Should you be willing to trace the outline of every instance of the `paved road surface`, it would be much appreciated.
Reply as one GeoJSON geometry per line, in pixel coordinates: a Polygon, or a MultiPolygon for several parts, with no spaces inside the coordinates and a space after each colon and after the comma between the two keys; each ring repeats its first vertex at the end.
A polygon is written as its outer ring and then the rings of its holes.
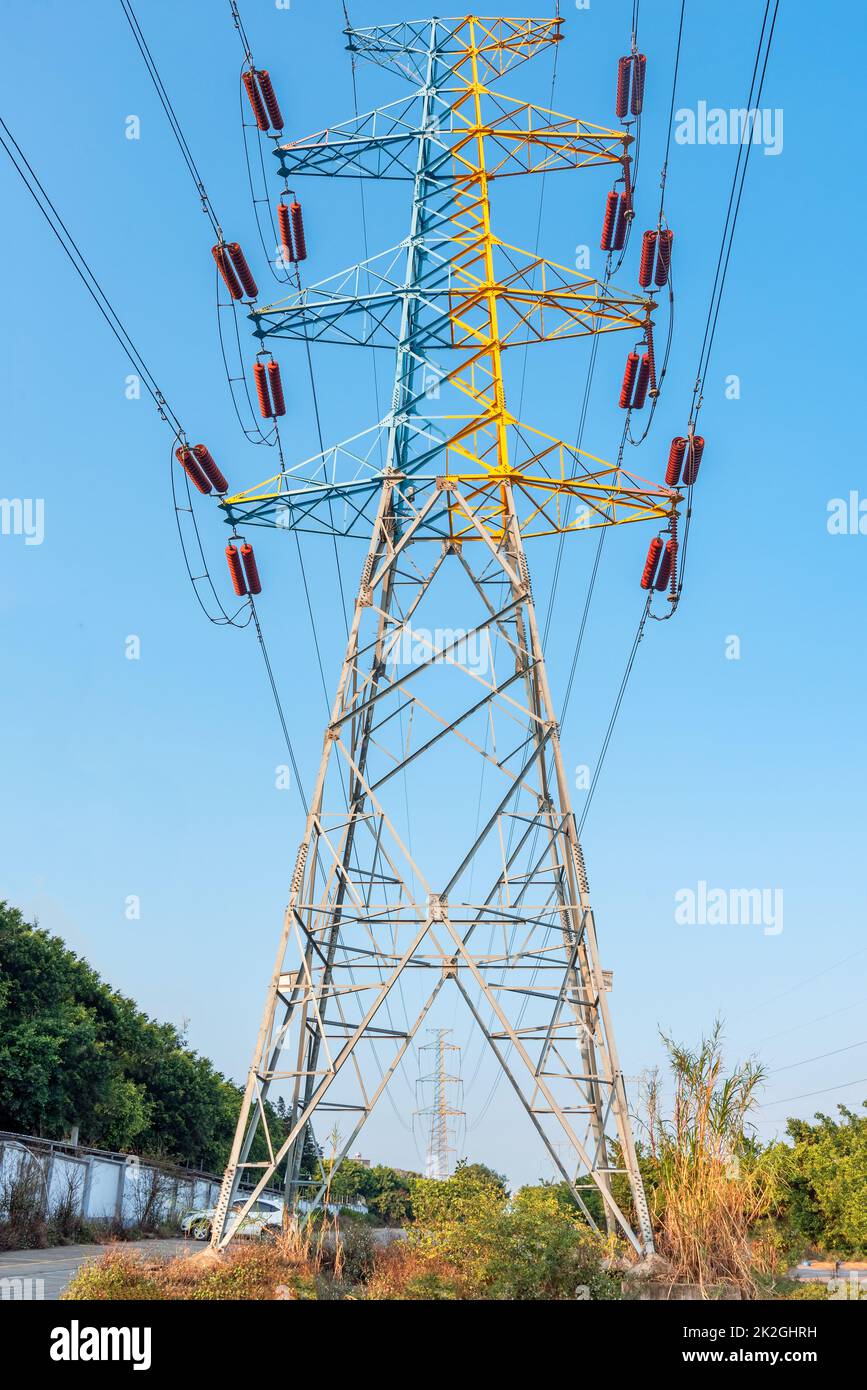
{"type": "Polygon", "coordinates": [[[863,1287],[867,1288],[867,1262],[861,1261],[813,1261],[807,1260],[790,1270],[787,1277],[803,1282],[826,1282],[832,1279],[847,1281],[854,1279],[863,1287]]]}
{"type": "MultiPolygon", "coordinates": [[[[79,1267],[87,1261],[99,1258],[109,1247],[96,1244],[80,1244],[41,1250],[30,1250],[0,1253],[0,1298],[24,1298],[56,1300],[79,1267]]],[[[119,1247],[125,1250],[138,1250],[151,1255],[175,1255],[191,1249],[198,1250],[200,1245],[178,1239],[165,1239],[124,1243],[119,1247]]]]}

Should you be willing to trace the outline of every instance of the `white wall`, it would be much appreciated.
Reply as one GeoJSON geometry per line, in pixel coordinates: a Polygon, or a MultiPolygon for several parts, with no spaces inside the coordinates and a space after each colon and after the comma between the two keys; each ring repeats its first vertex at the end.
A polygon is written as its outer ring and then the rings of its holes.
{"type": "MultiPolygon", "coordinates": [[[[5,1185],[15,1179],[24,1163],[36,1164],[48,1215],[66,1198],[69,1178],[74,1182],[77,1210],[83,1217],[96,1220],[121,1219],[125,1225],[137,1225],[152,1188],[155,1172],[163,1172],[131,1155],[110,1155],[81,1148],[73,1154],[63,1149],[47,1150],[22,1135],[22,1139],[0,1137],[0,1221],[4,1216],[2,1209],[2,1193],[5,1185]]],[[[158,1205],[161,1220],[179,1219],[190,1210],[214,1208],[219,1195],[220,1178],[201,1175],[179,1176],[173,1173],[165,1175],[158,1205]]]]}

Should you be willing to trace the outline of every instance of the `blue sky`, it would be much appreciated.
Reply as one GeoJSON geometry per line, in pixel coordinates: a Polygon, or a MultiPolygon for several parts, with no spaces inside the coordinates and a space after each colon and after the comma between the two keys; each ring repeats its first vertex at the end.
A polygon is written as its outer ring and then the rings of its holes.
{"type": "MultiPolygon", "coordinates": [[[[585,845],[622,1062],[631,1077],[661,1062],[658,1027],[689,1043],[722,1014],[732,1060],[754,1052],[771,1068],[758,1127],[767,1138],[786,1116],[861,1101],[867,1082],[788,1102],[867,1075],[867,1045],[801,1066],[803,1059],[859,1043],[865,1030],[863,645],[866,536],[828,534],[828,502],[865,488],[847,404],[860,398],[859,280],[820,269],[829,256],[845,261],[865,196],[852,178],[850,133],[861,114],[859,69],[840,60],[840,31],[863,41],[863,7],[847,2],[833,26],[790,4],[779,19],[762,105],[783,112],[783,151],[754,149],[706,389],[701,428],[708,442],[696,502],[685,597],[674,622],[650,625],[586,826],[585,845]],[[698,886],[782,890],[784,930],[676,923],[675,893],[698,886]],[[740,399],[725,394],[729,375],[740,377],[740,399]],[[725,656],[730,637],[740,638],[740,659],[725,656]]],[[[207,625],[193,601],[178,549],[168,481],[170,434],[147,401],[124,398],[128,365],[8,164],[3,163],[5,279],[3,496],[45,499],[44,543],[0,536],[0,605],[6,673],[0,703],[5,740],[0,828],[0,893],[59,935],[155,1017],[187,1024],[190,1043],[238,1079],[247,1067],[302,821],[296,796],[273,785],[285,752],[253,636],[207,625]],[[141,920],[126,920],[125,899],[140,896],[141,920]],[[140,638],[141,660],[125,659],[128,636],[140,638]]],[[[11,54],[2,110],[193,439],[204,439],[233,481],[251,485],[273,469],[241,436],[228,399],[216,332],[210,232],[118,4],[69,5],[37,0],[0,20],[11,54]],[[141,117],[141,139],[125,138],[127,116],[141,117]]],[[[244,168],[237,92],[242,53],[225,3],[141,1],[136,9],[224,227],[261,269],[244,168]]],[[[672,145],[666,207],[676,237],[677,305],[672,362],[650,439],[628,461],[641,476],[662,477],[669,439],[684,429],[736,150],[730,145],[672,145]]],[[[351,116],[353,96],[338,3],[248,1],[241,8],[257,62],[270,69],[293,137],[351,116]]],[[[608,544],[563,742],[567,765],[594,764],[639,612],[645,537],[628,527],[608,544]]],[[[313,781],[325,707],[292,537],[265,532],[256,545],[266,589],[259,607],[306,783],[313,781]]],[[[709,6],[689,0],[677,108],[743,104],[763,5],[754,0],[709,6]]],[[[604,124],[612,121],[615,62],[628,45],[631,4],[594,0],[586,10],[565,5],[554,108],[604,124]]],[[[495,1076],[460,1019],[470,1152],[524,1181],[551,1170],[501,1086],[485,1109],[495,1076]]],[[[679,3],[643,0],[639,35],[649,68],[637,208],[639,230],[655,218],[679,3]]],[[[568,266],[585,242],[595,257],[607,175],[594,170],[546,180],[540,250],[568,266]]],[[[310,247],[308,283],[363,258],[357,188],[301,187],[310,247]]],[[[585,342],[530,355],[523,418],[573,438],[589,349],[585,342]]],[[[373,423],[377,416],[370,365],[323,348],[314,359],[326,443],[373,423]]],[[[565,687],[594,541],[578,535],[567,544],[547,653],[556,699],[565,687]]],[[[341,631],[331,546],[310,541],[303,549],[328,684],[338,673],[341,631]]],[[[616,453],[622,341],[602,343],[584,446],[604,458],[616,453]]],[[[287,352],[289,457],[312,454],[317,437],[305,364],[287,352]]],[[[406,229],[408,188],[366,188],[370,252],[395,244],[406,229]]],[[[494,207],[496,231],[520,245],[534,246],[540,186],[529,180],[494,207]]],[[[362,1148],[387,1161],[418,1163],[412,1137],[386,1105],[370,1123],[362,1148]]],[[[548,105],[552,65],[547,55],[517,69],[504,90],[548,105]]],[[[362,66],[357,77],[362,111],[403,94],[399,78],[362,66]]],[[[538,541],[529,553],[544,612],[554,547],[538,541]]],[[[201,522],[215,573],[222,583],[223,527],[207,509],[201,522]]],[[[355,24],[416,14],[396,4],[352,3],[355,24]]],[[[635,286],[638,237],[618,282],[635,286]]],[[[396,1109],[411,1109],[410,1088],[396,1079],[396,1109]]],[[[348,547],[344,564],[353,581],[361,557],[348,547]]]]}

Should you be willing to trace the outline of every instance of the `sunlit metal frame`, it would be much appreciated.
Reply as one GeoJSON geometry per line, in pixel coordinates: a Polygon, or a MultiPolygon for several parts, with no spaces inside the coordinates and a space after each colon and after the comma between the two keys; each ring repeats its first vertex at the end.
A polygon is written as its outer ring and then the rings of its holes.
{"type": "MultiPolygon", "coordinates": [[[[606,1225],[641,1255],[653,1251],[653,1237],[611,1025],[585,865],[577,833],[533,601],[523,537],[645,519],[662,527],[677,513],[678,493],[637,479],[516,420],[508,411],[503,382],[504,318],[516,308],[498,272],[502,247],[491,231],[485,114],[489,81],[560,38],[560,20],[466,18],[348,30],[352,52],[421,81],[404,144],[417,147],[412,217],[401,279],[380,290],[397,320],[393,406],[380,426],[223,503],[229,522],[367,535],[368,550],[242,1108],[213,1226],[212,1244],[224,1248],[255,1199],[285,1161],[289,1200],[297,1199],[304,1134],[314,1115],[334,1110],[355,1117],[336,1162],[346,1156],[444,986],[458,989],[556,1167],[595,1226],[588,1188],[599,1195],[606,1225]],[[446,738],[486,761],[507,787],[446,883],[429,883],[387,810],[387,784],[436,752],[446,738]],[[446,562],[460,564],[485,613],[474,632],[495,634],[510,668],[484,679],[450,649],[416,653],[407,670],[392,666],[393,651],[446,562]],[[441,377],[472,403],[473,413],[430,417],[422,378],[434,346],[458,356],[441,377]],[[435,663],[446,661],[464,674],[470,693],[462,713],[443,716],[421,693],[435,663]],[[432,984],[424,1003],[406,1028],[394,1028],[388,1004],[405,973],[423,971],[432,984]],[[486,898],[470,902],[460,896],[469,864],[496,845],[500,867],[486,898]],[[289,1088],[290,1133],[279,1144],[269,1130],[265,1101],[272,1086],[289,1088]],[[487,747],[467,733],[480,712],[512,732],[487,747]],[[416,746],[402,732],[404,715],[427,719],[430,735],[416,746]],[[374,1085],[364,1058],[383,1045],[393,1050],[374,1085]],[[441,176],[444,130],[460,141],[447,179],[441,176]],[[226,1219],[242,1178],[257,1182],[240,1213],[226,1219]],[[269,1159],[252,1163],[249,1148],[259,1126],[266,1136],[269,1159]],[[624,1210],[611,1189],[617,1172],[627,1179],[631,1209],[624,1210]],[[493,929],[504,933],[502,950],[476,948],[474,942],[493,929]],[[517,997],[533,1000],[535,1021],[523,1027],[517,997]],[[441,93],[450,92],[450,119],[442,122],[441,93]],[[449,323],[449,340],[432,331],[432,323],[449,323]],[[352,1098],[334,1086],[350,1077],[352,1098]]],[[[374,317],[365,264],[346,293],[315,287],[278,308],[254,310],[254,327],[265,339],[301,322],[304,338],[319,320],[374,317]]],[[[608,289],[561,273],[556,292],[537,283],[550,263],[529,257],[522,323],[545,307],[562,316],[569,297],[590,296],[595,307],[582,310],[584,331],[599,332],[608,289]]],[[[350,138],[299,141],[278,151],[282,170],[334,174],[350,138]]],[[[616,327],[647,330],[653,301],[620,296],[616,327]]],[[[628,180],[627,136],[605,131],[597,137],[609,152],[620,144],[624,180],[628,180]]],[[[376,175],[380,167],[371,148],[354,171],[376,175]]],[[[546,145],[541,120],[523,147],[546,145]]],[[[372,146],[380,137],[369,117],[364,139],[372,146]]]]}

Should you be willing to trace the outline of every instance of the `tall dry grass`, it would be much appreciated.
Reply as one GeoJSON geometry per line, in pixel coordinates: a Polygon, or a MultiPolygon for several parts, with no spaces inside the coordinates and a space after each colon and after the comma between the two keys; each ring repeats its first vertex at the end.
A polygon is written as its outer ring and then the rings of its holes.
{"type": "Polygon", "coordinates": [[[673,1106],[665,1116],[658,1075],[651,1079],[646,1099],[646,1125],[652,1185],[652,1195],[659,1253],[668,1261],[675,1281],[694,1283],[708,1291],[712,1285],[730,1284],[749,1296],[756,1294],[756,1255],[753,1238],[756,1224],[773,1209],[780,1192],[780,1169],[772,1154],[761,1154],[751,1139],[749,1117],[765,1074],[763,1066],[750,1059],[725,1076],[721,1024],[718,1020],[710,1034],[694,1052],[664,1036],[674,1084],[673,1106]]]}

